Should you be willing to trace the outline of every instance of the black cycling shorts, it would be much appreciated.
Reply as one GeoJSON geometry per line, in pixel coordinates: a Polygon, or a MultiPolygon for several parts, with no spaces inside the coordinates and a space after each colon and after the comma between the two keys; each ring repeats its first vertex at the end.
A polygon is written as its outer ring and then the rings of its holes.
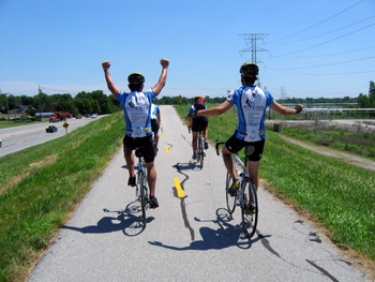
{"type": "Polygon", "coordinates": [[[144,148],[144,159],[146,163],[149,163],[154,161],[155,155],[155,150],[152,135],[144,137],[136,138],[134,138],[126,135],[123,139],[124,151],[126,147],[127,148],[133,150],[137,148],[142,147],[144,148]]]}
{"type": "Polygon", "coordinates": [[[206,117],[196,117],[198,118],[193,118],[192,123],[192,127],[191,127],[193,132],[201,132],[206,130],[208,126],[208,118],[206,117]]]}
{"type": "Polygon", "coordinates": [[[157,120],[153,119],[151,119],[151,127],[153,132],[156,133],[157,133],[160,128],[160,126],[157,120]]]}
{"type": "Polygon", "coordinates": [[[252,155],[248,157],[249,162],[250,161],[259,161],[261,160],[264,147],[265,143],[265,140],[258,141],[254,142],[247,142],[236,138],[235,134],[234,133],[225,143],[225,145],[228,150],[233,153],[237,153],[238,152],[245,147],[250,146],[248,145],[254,146],[254,151],[252,155]]]}

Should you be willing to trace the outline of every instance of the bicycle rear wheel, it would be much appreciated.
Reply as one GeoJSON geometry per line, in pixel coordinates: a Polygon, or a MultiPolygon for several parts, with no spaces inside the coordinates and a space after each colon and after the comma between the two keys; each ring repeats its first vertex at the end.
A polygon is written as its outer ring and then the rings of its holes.
{"type": "Polygon", "coordinates": [[[145,184],[146,186],[145,180],[145,176],[143,172],[141,170],[138,174],[139,185],[140,199],[142,215],[142,221],[145,226],[146,224],[146,208],[147,202],[146,189],[145,184]]]}
{"type": "Polygon", "coordinates": [[[231,186],[233,182],[233,180],[230,174],[227,171],[226,182],[226,201],[228,212],[232,215],[236,207],[236,202],[237,196],[231,196],[231,195],[228,191],[228,190],[231,186]]]}
{"type": "Polygon", "coordinates": [[[255,233],[258,219],[258,205],[257,194],[254,183],[252,180],[245,182],[243,189],[241,205],[242,215],[242,225],[245,233],[248,238],[252,238],[255,233]]]}

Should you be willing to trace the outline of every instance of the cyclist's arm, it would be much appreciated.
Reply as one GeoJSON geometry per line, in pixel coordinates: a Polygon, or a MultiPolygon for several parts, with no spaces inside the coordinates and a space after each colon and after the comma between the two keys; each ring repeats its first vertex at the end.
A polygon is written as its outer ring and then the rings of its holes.
{"type": "Polygon", "coordinates": [[[168,69],[169,63],[170,62],[166,59],[162,59],[161,58],[160,63],[162,66],[162,72],[157,83],[156,83],[154,87],[152,87],[153,91],[158,95],[164,87],[166,83],[168,69]]]}
{"type": "Polygon", "coordinates": [[[107,85],[108,88],[111,93],[117,98],[118,94],[120,91],[120,90],[114,83],[110,73],[109,69],[111,65],[109,61],[104,61],[102,64],[102,65],[104,72],[107,85]]]}
{"type": "Polygon", "coordinates": [[[220,115],[229,110],[233,105],[232,103],[227,100],[225,100],[222,104],[212,108],[204,110],[201,110],[197,111],[197,116],[215,116],[220,115]]]}
{"type": "MultiPolygon", "coordinates": [[[[285,116],[298,114],[296,109],[289,108],[282,105],[275,101],[271,106],[270,104],[270,108],[276,112],[285,116]]],[[[296,107],[300,106],[302,111],[304,107],[304,105],[300,104],[296,107]]]]}

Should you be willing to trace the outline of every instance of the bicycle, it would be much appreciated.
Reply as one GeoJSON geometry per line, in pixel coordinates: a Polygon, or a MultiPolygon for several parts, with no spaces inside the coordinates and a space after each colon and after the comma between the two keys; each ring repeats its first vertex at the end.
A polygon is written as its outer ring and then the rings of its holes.
{"type": "MultiPolygon", "coordinates": [[[[242,219],[241,223],[246,237],[251,238],[255,233],[257,225],[258,217],[258,203],[257,194],[254,182],[249,175],[247,169],[247,162],[248,156],[252,155],[255,149],[252,145],[245,148],[245,163],[243,163],[237,154],[233,154],[233,159],[235,168],[237,172],[239,183],[240,181],[240,187],[235,196],[229,192],[233,180],[229,172],[227,172],[226,179],[226,201],[228,212],[232,215],[234,212],[237,205],[241,208],[242,219]]],[[[219,146],[226,143],[216,140],[216,144],[215,147],[217,155],[219,155],[219,146]]]]}
{"type": "Polygon", "coordinates": [[[149,193],[149,189],[147,179],[147,171],[144,159],[144,156],[143,147],[142,147],[135,149],[135,154],[138,159],[137,171],[136,192],[136,198],[139,202],[140,200],[142,215],[142,220],[145,227],[146,225],[146,209],[148,209],[150,205],[149,193]]]}
{"type": "MultiPolygon", "coordinates": [[[[202,170],[204,163],[204,159],[206,155],[204,151],[205,150],[204,143],[205,142],[203,137],[201,136],[204,136],[204,132],[203,130],[197,132],[197,138],[196,157],[196,162],[201,168],[202,170]]],[[[189,116],[193,118],[197,118],[194,115],[190,114],[189,116]]],[[[191,126],[188,126],[188,130],[190,134],[191,128],[191,126]]]]}
{"type": "Polygon", "coordinates": [[[202,136],[204,133],[203,131],[199,131],[197,135],[197,143],[196,156],[197,164],[199,164],[201,168],[203,168],[204,162],[204,158],[206,155],[204,151],[204,140],[202,136]]]}

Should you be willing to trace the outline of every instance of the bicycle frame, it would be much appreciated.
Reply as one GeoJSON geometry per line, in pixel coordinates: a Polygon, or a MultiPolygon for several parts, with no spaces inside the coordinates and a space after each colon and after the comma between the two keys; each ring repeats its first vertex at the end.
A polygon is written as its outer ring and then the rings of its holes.
{"type": "Polygon", "coordinates": [[[247,157],[244,164],[236,153],[235,155],[234,153],[233,157],[234,165],[236,166],[238,177],[240,184],[240,188],[237,194],[237,203],[238,201],[240,207],[244,207],[243,196],[245,191],[246,183],[251,180],[247,170],[247,157]],[[241,167],[242,169],[243,170],[239,170],[237,169],[237,165],[241,167]]]}
{"type": "Polygon", "coordinates": [[[202,136],[203,132],[204,131],[197,133],[197,163],[200,164],[201,168],[203,168],[205,154],[204,149],[204,141],[202,136]]]}
{"type": "Polygon", "coordinates": [[[148,209],[149,205],[149,191],[147,179],[147,171],[143,155],[143,151],[142,148],[137,148],[135,152],[136,157],[137,155],[138,161],[137,171],[136,192],[136,199],[140,201],[141,205],[143,223],[146,225],[146,209],[148,209]]]}

